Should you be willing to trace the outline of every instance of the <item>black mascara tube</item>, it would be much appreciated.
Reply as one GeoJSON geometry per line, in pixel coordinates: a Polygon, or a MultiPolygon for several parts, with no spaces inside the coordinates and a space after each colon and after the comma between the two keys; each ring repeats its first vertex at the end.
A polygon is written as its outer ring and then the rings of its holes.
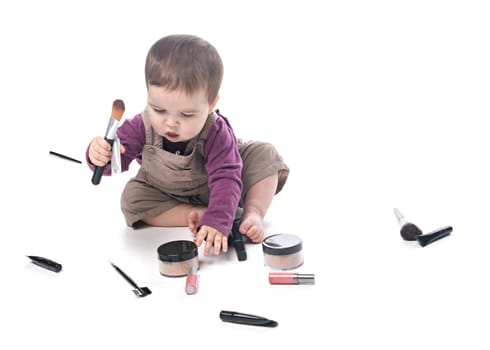
{"type": "Polygon", "coordinates": [[[224,310],[220,312],[220,319],[225,322],[235,323],[240,324],[257,326],[268,327],[275,327],[279,324],[277,322],[263,317],[234,311],[228,311],[224,310]]]}
{"type": "Polygon", "coordinates": [[[61,271],[62,269],[62,265],[52,260],[43,257],[37,256],[27,256],[32,262],[33,263],[43,268],[57,273],[61,271]]]}

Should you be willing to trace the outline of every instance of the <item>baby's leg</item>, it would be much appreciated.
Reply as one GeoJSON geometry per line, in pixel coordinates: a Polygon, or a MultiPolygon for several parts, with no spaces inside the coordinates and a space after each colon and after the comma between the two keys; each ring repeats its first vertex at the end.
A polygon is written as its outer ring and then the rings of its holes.
{"type": "Polygon", "coordinates": [[[205,208],[188,204],[180,204],[157,215],[153,216],[149,216],[143,219],[145,223],[152,226],[165,227],[183,227],[188,226],[190,230],[194,232],[197,227],[197,224],[202,216],[204,212],[205,208]]]}
{"type": "Polygon", "coordinates": [[[243,212],[239,229],[241,233],[247,235],[253,242],[258,243],[263,240],[265,233],[263,221],[269,207],[276,192],[278,184],[278,176],[276,173],[275,175],[269,176],[263,179],[252,186],[246,195],[244,203],[243,212]]]}

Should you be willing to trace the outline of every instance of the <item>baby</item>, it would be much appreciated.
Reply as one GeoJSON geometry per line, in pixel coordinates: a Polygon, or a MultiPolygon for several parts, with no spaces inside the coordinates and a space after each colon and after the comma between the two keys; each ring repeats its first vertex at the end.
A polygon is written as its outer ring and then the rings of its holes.
{"type": "MultiPolygon", "coordinates": [[[[243,208],[239,230],[253,242],[261,242],[265,235],[263,220],[275,194],[283,188],[290,170],[274,147],[269,143],[254,141],[245,142],[237,139],[229,122],[216,108],[223,75],[223,65],[217,50],[207,41],[193,35],[171,35],[162,38],[152,45],[147,55],[145,67],[145,75],[147,90],[147,105],[143,112],[124,122],[117,130],[121,145],[121,161],[122,171],[126,171],[133,160],[137,161],[141,166],[136,176],[128,181],[121,196],[121,208],[128,225],[134,227],[141,223],[163,227],[187,226],[193,234],[195,243],[199,246],[206,240],[205,255],[209,255],[212,249],[215,255],[228,250],[227,236],[230,232],[238,207],[243,208]]],[[[111,145],[101,136],[97,136],[90,142],[87,152],[87,163],[92,169],[96,166],[105,166],[104,175],[110,175],[111,145]]]]}

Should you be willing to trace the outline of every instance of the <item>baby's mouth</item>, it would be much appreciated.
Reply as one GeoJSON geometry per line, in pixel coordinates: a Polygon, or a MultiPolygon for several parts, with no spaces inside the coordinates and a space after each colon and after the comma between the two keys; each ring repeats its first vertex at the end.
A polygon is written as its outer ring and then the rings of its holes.
{"type": "Polygon", "coordinates": [[[164,135],[166,135],[167,139],[172,140],[177,139],[179,135],[180,134],[173,132],[168,132],[164,135]]]}

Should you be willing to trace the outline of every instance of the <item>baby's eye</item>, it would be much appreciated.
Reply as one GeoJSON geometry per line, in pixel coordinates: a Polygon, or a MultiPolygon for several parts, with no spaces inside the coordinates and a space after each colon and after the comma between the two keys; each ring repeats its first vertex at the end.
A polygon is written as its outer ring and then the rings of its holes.
{"type": "Polygon", "coordinates": [[[189,113],[181,112],[181,115],[184,117],[191,117],[195,114],[192,113],[189,113]]]}
{"type": "Polygon", "coordinates": [[[153,108],[153,109],[156,113],[161,114],[165,113],[166,111],[165,109],[161,109],[153,108]]]}

